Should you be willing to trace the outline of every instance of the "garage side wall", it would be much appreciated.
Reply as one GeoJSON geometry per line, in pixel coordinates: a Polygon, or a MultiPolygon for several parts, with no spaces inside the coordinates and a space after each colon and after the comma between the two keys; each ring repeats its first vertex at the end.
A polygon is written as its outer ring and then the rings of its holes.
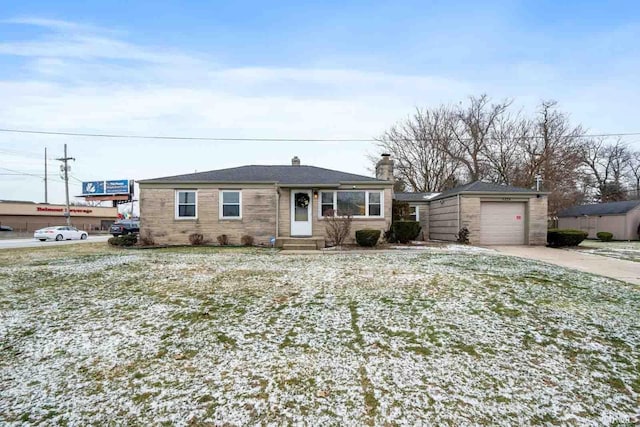
{"type": "Polygon", "coordinates": [[[142,187],[140,194],[141,224],[141,236],[150,233],[156,244],[189,244],[189,235],[193,233],[202,233],[205,239],[215,243],[218,235],[227,234],[230,244],[241,244],[241,236],[248,235],[254,237],[254,244],[269,244],[270,237],[275,235],[275,218],[276,192],[274,188],[242,188],[242,219],[236,220],[225,220],[219,219],[219,188],[197,188],[197,219],[175,219],[175,188],[146,188],[142,187]]]}
{"type": "Polygon", "coordinates": [[[458,230],[458,200],[456,196],[444,199],[430,202],[428,213],[428,235],[430,240],[436,240],[455,241],[458,230]]]}

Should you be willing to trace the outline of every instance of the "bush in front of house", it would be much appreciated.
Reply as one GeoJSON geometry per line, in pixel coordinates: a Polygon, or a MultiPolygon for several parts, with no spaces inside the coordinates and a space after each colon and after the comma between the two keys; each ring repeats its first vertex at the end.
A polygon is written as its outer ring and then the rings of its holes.
{"type": "Polygon", "coordinates": [[[418,221],[404,220],[400,220],[398,221],[394,221],[392,224],[389,236],[391,242],[396,241],[402,243],[407,243],[417,238],[421,230],[421,227],[418,221]]]}
{"type": "Polygon", "coordinates": [[[254,237],[250,235],[243,235],[241,238],[241,244],[244,246],[253,246],[254,244],[254,237]]]}
{"type": "Polygon", "coordinates": [[[349,236],[353,219],[351,214],[347,211],[343,216],[338,216],[337,212],[333,210],[330,210],[324,213],[325,219],[324,218],[326,235],[328,243],[333,246],[341,246],[349,236]]]}
{"type": "Polygon", "coordinates": [[[462,227],[456,236],[457,242],[463,244],[469,244],[469,238],[470,232],[467,227],[462,227]]]}
{"type": "Polygon", "coordinates": [[[188,236],[188,237],[190,244],[194,246],[199,246],[204,244],[205,242],[203,234],[199,233],[193,233],[188,236]]]}
{"type": "Polygon", "coordinates": [[[596,235],[598,239],[604,242],[609,242],[613,240],[613,234],[609,232],[598,232],[596,235]]]}
{"type": "Polygon", "coordinates": [[[362,229],[355,232],[356,241],[360,246],[367,247],[375,247],[380,237],[381,231],[372,229],[362,229]]]}
{"type": "Polygon", "coordinates": [[[217,241],[220,246],[228,246],[229,244],[229,239],[227,235],[225,234],[223,234],[216,237],[217,241]]]}
{"type": "Polygon", "coordinates": [[[129,234],[127,235],[123,235],[115,237],[108,239],[108,244],[112,246],[127,247],[134,246],[137,242],[137,234],[129,234]]]}
{"type": "Polygon", "coordinates": [[[548,246],[553,247],[557,247],[578,246],[583,240],[587,238],[588,234],[587,232],[581,230],[569,229],[549,229],[547,233],[547,240],[548,246]]]}

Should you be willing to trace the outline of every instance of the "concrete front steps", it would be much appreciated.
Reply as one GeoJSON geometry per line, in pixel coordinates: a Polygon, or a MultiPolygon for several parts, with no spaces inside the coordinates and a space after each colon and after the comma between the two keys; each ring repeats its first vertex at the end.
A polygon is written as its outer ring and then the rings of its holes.
{"type": "Polygon", "coordinates": [[[325,247],[325,242],[324,238],[320,237],[278,237],[276,240],[275,246],[283,249],[283,251],[317,251],[325,247]]]}

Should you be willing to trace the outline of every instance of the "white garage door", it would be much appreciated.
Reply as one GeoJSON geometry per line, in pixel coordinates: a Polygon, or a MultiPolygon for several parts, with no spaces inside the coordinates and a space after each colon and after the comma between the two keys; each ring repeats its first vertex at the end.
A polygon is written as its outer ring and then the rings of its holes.
{"type": "Polygon", "coordinates": [[[525,203],[501,202],[481,202],[481,209],[480,232],[480,243],[488,245],[513,244],[525,244],[525,203]]]}

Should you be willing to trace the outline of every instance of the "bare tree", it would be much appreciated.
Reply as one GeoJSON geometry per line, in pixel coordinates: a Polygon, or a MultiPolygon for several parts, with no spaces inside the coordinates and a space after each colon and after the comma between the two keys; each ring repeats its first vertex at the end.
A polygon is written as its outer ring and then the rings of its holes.
{"type": "Polygon", "coordinates": [[[629,180],[632,182],[633,192],[629,195],[635,199],[640,199],[640,151],[635,151],[630,154],[629,159],[629,163],[628,171],[629,180]]]}
{"type": "MultiPolygon", "coordinates": [[[[506,113],[496,118],[491,131],[490,136],[483,150],[483,155],[487,163],[486,177],[497,183],[512,185],[517,184],[527,167],[523,148],[533,135],[533,127],[531,121],[521,116],[521,112],[514,115],[506,113]]],[[[531,180],[526,185],[531,185],[531,180]]]]}
{"type": "Polygon", "coordinates": [[[628,174],[628,170],[631,160],[631,154],[626,144],[620,138],[611,144],[604,138],[598,139],[591,139],[583,144],[581,153],[583,162],[591,178],[590,182],[591,188],[595,193],[594,196],[597,201],[606,202],[622,200],[626,200],[626,185],[625,181],[628,174]]]}
{"type": "Polygon", "coordinates": [[[470,181],[475,181],[483,178],[486,174],[487,162],[484,156],[493,129],[497,121],[505,112],[512,103],[508,100],[493,105],[490,99],[485,93],[479,97],[470,97],[468,106],[459,106],[455,112],[456,120],[452,122],[453,141],[449,141],[441,148],[455,160],[462,164],[466,172],[466,178],[470,181]]]}
{"type": "Polygon", "coordinates": [[[383,150],[392,154],[396,162],[394,170],[398,180],[402,182],[412,190],[418,192],[426,192],[441,191],[457,181],[456,176],[460,163],[451,157],[449,153],[440,148],[451,142],[453,138],[452,114],[445,106],[433,109],[417,110],[413,116],[398,124],[393,126],[379,138],[378,146],[383,150]]]}
{"type": "Polygon", "coordinates": [[[536,175],[540,174],[543,180],[543,187],[551,193],[548,198],[549,214],[553,216],[561,210],[577,203],[583,199],[583,194],[580,190],[580,184],[584,179],[581,167],[580,149],[581,145],[580,136],[584,134],[583,128],[571,124],[568,116],[557,109],[557,103],[553,101],[542,101],[535,120],[533,137],[523,142],[523,167],[520,175],[513,183],[518,186],[529,187],[535,180],[536,175]]]}

